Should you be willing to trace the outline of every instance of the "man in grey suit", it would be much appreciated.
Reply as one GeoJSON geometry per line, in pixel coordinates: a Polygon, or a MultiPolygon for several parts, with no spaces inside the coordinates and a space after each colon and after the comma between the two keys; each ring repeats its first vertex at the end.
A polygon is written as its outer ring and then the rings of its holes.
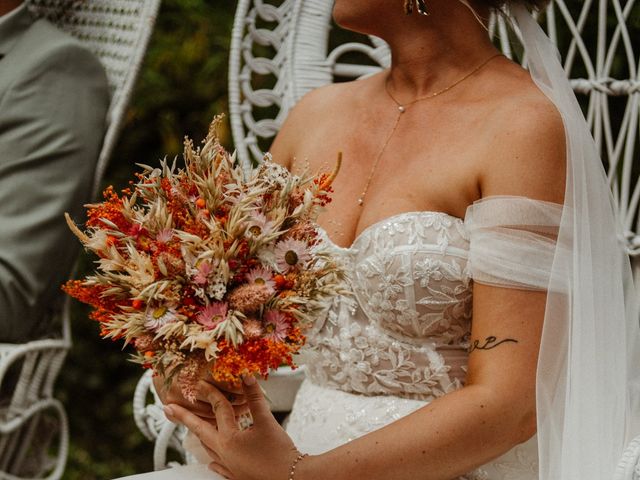
{"type": "Polygon", "coordinates": [[[79,248],[64,222],[64,211],[79,219],[90,194],[93,175],[105,131],[109,92],[105,74],[98,60],[75,40],[44,20],[34,20],[21,0],[0,0],[0,342],[24,342],[45,334],[51,320],[60,308],[62,298],[60,286],[70,273],[79,248]]]}

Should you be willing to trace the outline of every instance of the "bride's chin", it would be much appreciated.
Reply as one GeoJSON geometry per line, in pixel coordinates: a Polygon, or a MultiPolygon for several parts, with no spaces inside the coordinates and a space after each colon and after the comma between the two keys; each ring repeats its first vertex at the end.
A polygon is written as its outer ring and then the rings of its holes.
{"type": "Polygon", "coordinates": [[[337,25],[344,29],[350,30],[354,30],[354,26],[358,23],[362,23],[363,21],[357,22],[357,18],[353,15],[353,9],[346,5],[344,1],[339,1],[334,5],[333,14],[333,19],[337,25]]]}
{"type": "Polygon", "coordinates": [[[336,24],[344,29],[365,34],[374,34],[376,14],[380,10],[376,7],[377,2],[369,0],[336,0],[333,9],[333,18],[336,24]]]}

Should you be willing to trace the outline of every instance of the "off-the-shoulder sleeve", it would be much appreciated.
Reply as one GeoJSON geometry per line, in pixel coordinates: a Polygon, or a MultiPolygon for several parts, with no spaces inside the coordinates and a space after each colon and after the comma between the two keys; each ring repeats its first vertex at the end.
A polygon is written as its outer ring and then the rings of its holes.
{"type": "Polygon", "coordinates": [[[550,290],[550,277],[557,245],[557,238],[562,215],[563,205],[522,197],[504,196],[491,196],[476,202],[466,210],[465,225],[470,237],[469,258],[471,274],[475,282],[496,286],[535,290],[550,290]]]}

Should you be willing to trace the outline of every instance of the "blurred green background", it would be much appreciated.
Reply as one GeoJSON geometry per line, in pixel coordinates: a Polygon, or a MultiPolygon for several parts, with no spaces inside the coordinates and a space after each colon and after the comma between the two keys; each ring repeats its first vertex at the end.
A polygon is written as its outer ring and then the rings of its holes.
{"type": "MultiPolygon", "coordinates": [[[[190,135],[197,143],[206,133],[208,125],[215,114],[227,112],[227,67],[231,28],[236,4],[235,0],[163,0],[155,30],[118,145],[105,179],[105,185],[113,184],[117,189],[123,188],[132,177],[135,162],[151,163],[165,155],[172,157],[181,153],[183,135],[190,135]]],[[[142,371],[139,366],[127,362],[119,344],[99,340],[97,325],[86,319],[87,311],[75,303],[72,326],[74,345],[58,381],[57,395],[64,403],[69,415],[71,431],[71,446],[65,480],[102,480],[152,470],[153,445],[143,437],[134,424],[132,410],[133,391],[142,371]]],[[[91,258],[81,257],[81,273],[91,268],[91,258]]],[[[631,22],[633,34],[638,34],[640,27],[640,15],[631,22]]],[[[222,133],[224,143],[231,147],[231,139],[227,125],[222,133]]],[[[588,31],[593,32],[587,42],[595,40],[595,25],[589,22],[588,31]]],[[[625,105],[621,104],[617,112],[612,115],[618,117],[625,105]]],[[[579,6],[583,2],[569,1],[569,5],[579,6]]]]}

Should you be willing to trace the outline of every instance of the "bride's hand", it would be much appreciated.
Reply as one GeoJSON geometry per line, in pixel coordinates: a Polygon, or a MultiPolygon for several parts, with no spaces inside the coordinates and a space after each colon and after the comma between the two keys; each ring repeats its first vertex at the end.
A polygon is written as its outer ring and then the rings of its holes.
{"type": "MultiPolygon", "coordinates": [[[[201,387],[196,393],[196,402],[193,403],[186,399],[182,393],[180,386],[177,380],[173,381],[170,385],[166,385],[165,378],[156,374],[153,378],[154,385],[160,399],[164,405],[173,404],[177,404],[189,410],[198,416],[209,419],[214,419],[215,415],[212,409],[211,404],[207,399],[201,387]]],[[[236,417],[248,412],[248,406],[241,386],[235,386],[228,384],[219,383],[209,379],[201,381],[216,388],[223,393],[233,406],[236,417]]]]}
{"type": "Polygon", "coordinates": [[[293,442],[273,416],[261,390],[254,377],[248,376],[243,384],[243,389],[254,423],[247,429],[241,431],[235,417],[233,406],[219,390],[204,381],[198,387],[206,397],[216,417],[217,427],[179,405],[172,404],[165,407],[165,413],[170,420],[184,425],[197,436],[213,460],[209,465],[210,469],[230,479],[237,480],[271,480],[275,478],[288,478],[291,465],[299,454],[293,442]]]}

